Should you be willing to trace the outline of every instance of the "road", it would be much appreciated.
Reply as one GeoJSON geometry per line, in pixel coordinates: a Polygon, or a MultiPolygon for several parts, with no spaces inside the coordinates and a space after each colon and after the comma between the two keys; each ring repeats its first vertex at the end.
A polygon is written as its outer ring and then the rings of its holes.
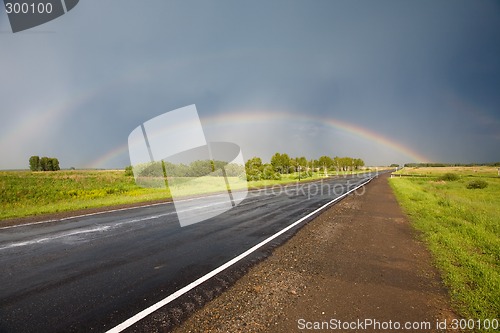
{"type": "MultiPolygon", "coordinates": [[[[181,228],[177,219],[173,204],[160,204],[37,224],[0,229],[0,332],[66,332],[87,331],[104,332],[121,323],[135,314],[159,301],[225,263],[272,235],[370,178],[370,174],[345,178],[335,178],[318,182],[250,191],[246,199],[239,206],[206,221],[181,228]]],[[[208,196],[206,209],[217,209],[218,196],[208,196]]],[[[246,259],[251,260],[265,255],[264,248],[246,259]]],[[[279,239],[286,239],[286,234],[279,239]]]]}

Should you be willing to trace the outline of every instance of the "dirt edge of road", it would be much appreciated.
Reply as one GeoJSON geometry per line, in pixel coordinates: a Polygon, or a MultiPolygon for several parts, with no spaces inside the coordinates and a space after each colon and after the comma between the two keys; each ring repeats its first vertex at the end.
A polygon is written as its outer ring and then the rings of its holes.
{"type": "Polygon", "coordinates": [[[397,332],[396,325],[419,325],[418,329],[403,330],[407,332],[448,332],[443,323],[449,327],[451,320],[458,317],[451,309],[448,294],[425,246],[418,240],[418,236],[399,206],[387,181],[388,175],[383,175],[367,185],[362,195],[352,195],[328,209],[297,232],[295,236],[278,248],[265,260],[256,265],[225,292],[205,305],[174,330],[174,332],[298,332],[320,327],[326,331],[397,332]],[[346,324],[353,325],[346,330],[346,324]]]}

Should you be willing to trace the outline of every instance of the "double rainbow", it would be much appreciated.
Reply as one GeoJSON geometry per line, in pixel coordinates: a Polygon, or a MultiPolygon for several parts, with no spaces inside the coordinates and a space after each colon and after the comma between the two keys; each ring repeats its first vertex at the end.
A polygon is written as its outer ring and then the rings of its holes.
{"type": "MultiPolygon", "coordinates": [[[[430,159],[414,150],[390,138],[360,126],[336,119],[307,115],[292,115],[288,113],[280,112],[245,111],[241,112],[225,113],[220,115],[202,118],[201,120],[204,127],[215,125],[220,126],[239,126],[243,125],[252,127],[259,124],[273,122],[277,123],[281,121],[303,123],[313,123],[320,124],[329,128],[332,130],[345,132],[377,144],[381,146],[399,153],[413,162],[428,162],[430,159]]],[[[105,166],[118,157],[128,153],[128,147],[125,139],[124,144],[112,150],[101,156],[88,165],[88,167],[97,168],[105,166]]]]}

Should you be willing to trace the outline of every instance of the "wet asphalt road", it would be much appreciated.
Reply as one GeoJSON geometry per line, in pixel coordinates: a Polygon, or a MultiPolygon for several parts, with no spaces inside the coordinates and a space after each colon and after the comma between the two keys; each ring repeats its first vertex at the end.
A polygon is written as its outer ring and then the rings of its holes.
{"type": "MultiPolygon", "coordinates": [[[[138,312],[164,298],[248,249],[369,178],[365,176],[331,179],[327,181],[276,188],[251,191],[241,205],[206,221],[181,228],[177,219],[173,204],[161,204],[20,227],[0,229],[0,332],[59,332],[86,331],[103,332],[119,324],[138,312]]],[[[218,196],[206,197],[208,209],[217,209],[218,196]]]]}

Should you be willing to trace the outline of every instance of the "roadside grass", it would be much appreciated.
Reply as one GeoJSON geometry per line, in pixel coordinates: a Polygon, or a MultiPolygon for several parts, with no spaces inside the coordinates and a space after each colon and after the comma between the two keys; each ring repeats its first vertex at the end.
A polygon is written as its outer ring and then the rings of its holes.
{"type": "Polygon", "coordinates": [[[79,170],[77,171],[39,172],[21,171],[12,171],[0,172],[0,219],[5,219],[90,208],[156,200],[170,197],[169,191],[165,189],[147,189],[138,187],[135,183],[133,177],[126,177],[123,171],[93,171],[79,170]]]}
{"type": "MultiPolygon", "coordinates": [[[[215,177],[191,178],[178,178],[169,182],[169,188],[144,188],[136,185],[134,178],[126,175],[123,170],[74,170],[70,171],[44,172],[16,171],[0,171],[0,220],[45,214],[101,207],[169,199],[172,197],[170,189],[178,196],[191,196],[222,191],[226,189],[215,177]]],[[[248,188],[256,188],[298,182],[298,174],[282,175],[281,180],[265,180],[248,182],[248,188]]],[[[247,183],[237,177],[228,177],[232,189],[244,189],[247,183]]],[[[311,176],[304,178],[304,172],[300,181],[304,182],[324,178],[323,173],[315,173],[311,176]]]]}
{"type": "Polygon", "coordinates": [[[493,178],[488,170],[452,170],[446,169],[442,173],[457,171],[462,175],[455,181],[442,181],[439,177],[443,175],[432,169],[433,178],[396,177],[389,180],[399,202],[408,215],[414,226],[421,234],[433,255],[436,264],[449,290],[454,308],[466,319],[492,319],[500,317],[500,198],[500,177],[493,178]],[[466,185],[477,178],[479,173],[483,175],[482,180],[488,183],[488,187],[468,189],[466,185]]]}
{"type": "Polygon", "coordinates": [[[396,174],[413,175],[428,176],[432,177],[437,175],[440,176],[447,173],[451,173],[455,174],[459,176],[480,177],[498,177],[498,167],[486,166],[464,167],[406,167],[401,169],[393,173],[396,174]]]}

